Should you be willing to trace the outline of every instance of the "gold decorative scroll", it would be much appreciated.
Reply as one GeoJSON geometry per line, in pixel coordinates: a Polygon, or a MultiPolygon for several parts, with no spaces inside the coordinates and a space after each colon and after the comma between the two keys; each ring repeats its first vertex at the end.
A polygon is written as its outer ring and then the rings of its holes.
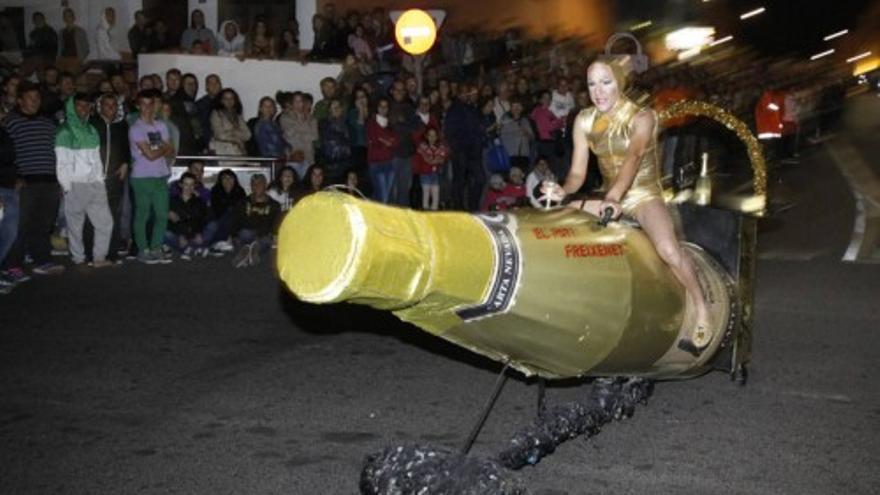
{"type": "Polygon", "coordinates": [[[687,116],[703,116],[713,119],[735,133],[740,140],[746,145],[753,173],[753,186],[756,196],[766,197],[767,180],[766,165],[760,143],[750,130],[746,124],[729,112],[715,105],[700,101],[683,100],[672,104],[658,113],[661,123],[671,119],[687,116]]]}

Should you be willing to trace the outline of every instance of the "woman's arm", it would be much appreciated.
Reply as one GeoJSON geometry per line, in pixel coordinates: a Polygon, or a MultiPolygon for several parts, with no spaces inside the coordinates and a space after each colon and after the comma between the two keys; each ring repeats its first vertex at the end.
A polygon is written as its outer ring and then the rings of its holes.
{"type": "Polygon", "coordinates": [[[564,182],[563,189],[566,194],[572,194],[578,191],[583,185],[587,176],[587,172],[589,153],[589,149],[586,136],[586,132],[579,128],[579,118],[575,122],[573,134],[573,145],[572,160],[570,170],[564,182]]]}
{"type": "Polygon", "coordinates": [[[631,186],[637,174],[640,161],[654,136],[655,118],[652,111],[640,111],[633,119],[632,128],[632,134],[623,164],[617,177],[604,197],[606,201],[620,202],[631,186]]]}

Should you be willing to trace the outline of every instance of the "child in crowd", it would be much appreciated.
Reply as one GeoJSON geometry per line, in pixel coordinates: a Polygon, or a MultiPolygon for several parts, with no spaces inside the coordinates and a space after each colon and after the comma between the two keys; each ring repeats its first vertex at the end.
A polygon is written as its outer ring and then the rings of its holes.
{"type": "Polygon", "coordinates": [[[231,233],[230,229],[233,210],[246,199],[246,194],[235,173],[230,169],[222,169],[218,175],[217,181],[211,189],[210,214],[211,219],[205,231],[207,242],[213,243],[212,248],[217,251],[224,252],[232,251],[234,247],[229,241],[231,233]]]}
{"type": "Polygon", "coordinates": [[[203,233],[207,223],[208,213],[208,207],[196,193],[196,177],[188,172],[183,174],[179,181],[180,194],[171,197],[168,216],[169,221],[165,241],[168,246],[179,251],[181,260],[191,260],[193,256],[207,256],[208,252],[206,248],[203,233]]]}
{"type": "Polygon", "coordinates": [[[557,182],[557,179],[551,168],[549,160],[541,155],[538,159],[532,171],[527,177],[525,185],[526,190],[526,194],[530,203],[536,208],[543,208],[548,205],[539,202],[537,198],[542,196],[540,189],[543,182],[557,182]]]}
{"type": "Polygon", "coordinates": [[[446,145],[440,141],[438,129],[430,126],[425,132],[425,139],[419,144],[415,158],[415,172],[419,177],[422,190],[422,206],[424,210],[439,210],[439,180],[440,174],[449,156],[449,151],[446,145]]]}
{"type": "Polygon", "coordinates": [[[280,214],[280,206],[267,193],[267,178],[261,174],[256,174],[251,177],[251,195],[234,209],[231,224],[231,230],[239,247],[239,251],[233,259],[233,265],[238,268],[259,264],[261,257],[266,255],[273,245],[275,232],[280,214]]]}
{"type": "Polygon", "coordinates": [[[285,213],[293,206],[296,197],[295,193],[298,186],[298,181],[296,171],[291,167],[287,166],[280,169],[275,180],[269,188],[268,195],[279,204],[281,212],[285,213]]]}

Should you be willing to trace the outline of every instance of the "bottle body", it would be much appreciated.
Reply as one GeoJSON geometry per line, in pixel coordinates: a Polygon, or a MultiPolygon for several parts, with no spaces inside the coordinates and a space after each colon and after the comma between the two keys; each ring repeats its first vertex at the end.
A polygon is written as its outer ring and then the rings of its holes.
{"type": "MultiPolygon", "coordinates": [[[[594,216],[571,210],[548,212],[526,209],[510,213],[472,215],[465,213],[422,213],[365,202],[343,195],[324,196],[312,195],[290,213],[279,238],[279,266],[282,278],[299,298],[318,303],[349,301],[391,310],[402,319],[461,346],[506,363],[523,372],[551,378],[618,375],[672,377],[700,367],[712,353],[721,339],[699,359],[676,350],[676,342],[693,324],[693,313],[682,287],[656,253],[649,239],[638,229],[618,224],[600,228],[594,216]],[[284,260],[304,257],[309,250],[327,259],[325,275],[302,273],[284,260]],[[320,225],[336,224],[328,233],[320,225]]],[[[699,248],[689,248],[710,301],[714,324],[720,329],[728,324],[730,303],[724,274],[699,248]]]]}

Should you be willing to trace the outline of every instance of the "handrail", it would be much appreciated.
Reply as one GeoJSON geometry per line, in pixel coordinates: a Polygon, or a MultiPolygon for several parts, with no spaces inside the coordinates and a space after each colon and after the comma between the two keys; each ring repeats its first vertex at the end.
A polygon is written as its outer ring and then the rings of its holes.
{"type": "Polygon", "coordinates": [[[193,161],[191,160],[213,161],[238,161],[261,162],[280,162],[285,160],[280,158],[266,157],[238,156],[236,155],[181,155],[174,157],[177,160],[186,160],[193,161]]]}

